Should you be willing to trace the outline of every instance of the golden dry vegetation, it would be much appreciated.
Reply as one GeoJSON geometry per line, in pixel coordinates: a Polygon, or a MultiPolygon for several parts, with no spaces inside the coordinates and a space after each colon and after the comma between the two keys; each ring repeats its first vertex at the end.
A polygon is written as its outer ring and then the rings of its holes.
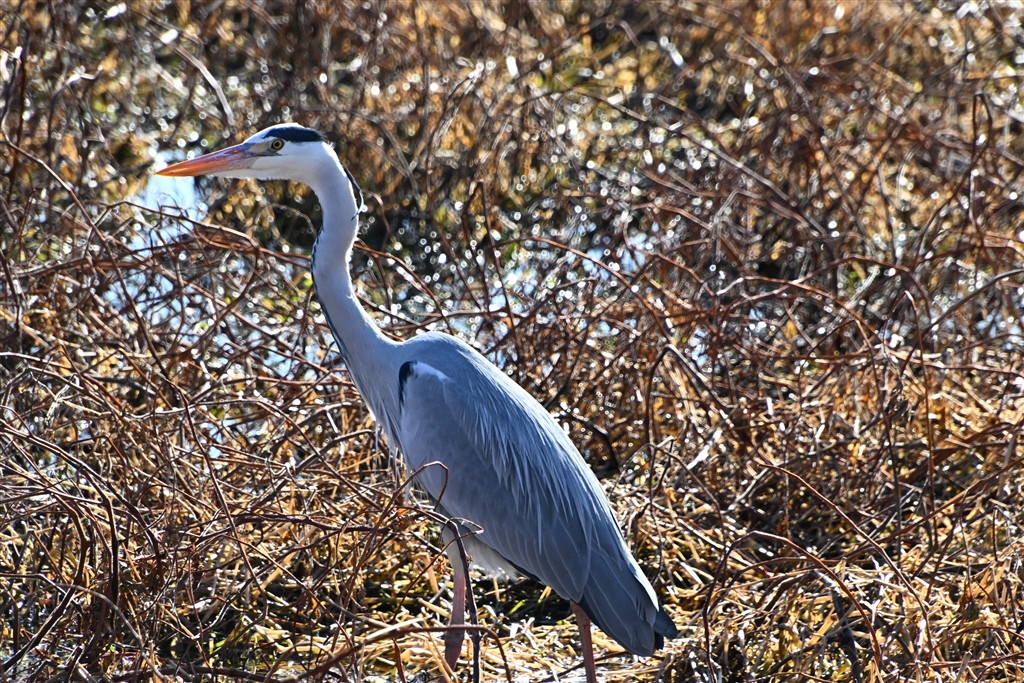
{"type": "MultiPolygon", "coordinates": [[[[449,677],[438,654],[450,596],[437,525],[405,492],[389,451],[335,355],[306,270],[319,215],[304,187],[206,180],[172,186],[148,180],[156,165],[233,142],[270,123],[292,120],[323,129],[368,195],[363,234],[353,266],[366,307],[396,338],[435,328],[465,337],[532,392],[563,422],[605,486],[628,540],[682,631],[658,657],[637,661],[597,634],[605,681],[1024,681],[1024,554],[1020,428],[1024,414],[1024,231],[1020,219],[1024,189],[1024,9],[1015,0],[714,2],[290,2],[238,0],[4,3],[0,18],[0,681],[406,680],[449,677]]],[[[579,660],[569,606],[531,582],[502,586],[476,581],[485,680],[560,681],[579,660]]]]}

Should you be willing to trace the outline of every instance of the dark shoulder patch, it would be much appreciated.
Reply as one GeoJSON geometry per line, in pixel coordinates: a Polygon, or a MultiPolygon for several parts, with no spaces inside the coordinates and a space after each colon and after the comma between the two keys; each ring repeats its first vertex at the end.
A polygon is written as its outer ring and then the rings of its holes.
{"type": "Polygon", "coordinates": [[[278,138],[290,142],[326,142],[326,138],[318,131],[297,125],[284,125],[275,128],[268,133],[267,137],[278,138]]]}
{"type": "Polygon", "coordinates": [[[404,401],[404,387],[410,375],[412,374],[415,361],[407,361],[400,366],[399,377],[399,395],[400,407],[404,401]]]}

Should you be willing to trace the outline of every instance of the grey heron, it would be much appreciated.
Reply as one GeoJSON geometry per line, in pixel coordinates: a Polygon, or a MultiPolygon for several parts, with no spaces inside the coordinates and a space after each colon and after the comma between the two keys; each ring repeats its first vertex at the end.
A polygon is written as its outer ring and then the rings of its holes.
{"type": "MultiPolygon", "coordinates": [[[[294,180],[310,186],[322,206],[323,224],[312,251],[311,268],[316,292],[350,376],[393,446],[401,452],[410,471],[418,471],[417,482],[448,518],[468,520],[482,529],[474,534],[464,527],[465,546],[475,566],[496,577],[530,576],[549,586],[572,605],[578,621],[588,682],[597,681],[589,630],[591,620],[633,655],[650,656],[678,631],[626,545],[599,482],[565,432],[539,402],[464,341],[442,333],[428,332],[401,343],[382,334],[357,300],[349,270],[362,200],[358,186],[321,133],[295,124],[271,126],[234,146],[162,169],[160,175],[294,180]]],[[[452,624],[463,625],[466,575],[449,533],[446,541],[455,579],[452,624]]],[[[461,650],[461,634],[457,642],[446,638],[446,661],[454,668],[461,650]]]]}

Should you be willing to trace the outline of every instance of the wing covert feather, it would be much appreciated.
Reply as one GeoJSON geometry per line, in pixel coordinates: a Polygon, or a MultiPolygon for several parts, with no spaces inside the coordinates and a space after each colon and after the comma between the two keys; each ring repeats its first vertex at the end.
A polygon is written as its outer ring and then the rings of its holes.
{"type": "Polygon", "coordinates": [[[427,467],[418,477],[420,483],[452,517],[465,518],[484,527],[479,538],[520,569],[530,573],[569,599],[580,600],[590,572],[590,549],[600,532],[593,525],[610,514],[603,492],[575,453],[565,434],[546,412],[541,419],[505,387],[490,384],[487,392],[475,391],[423,362],[412,364],[402,387],[401,446],[412,471],[434,461],[444,464],[427,467]]]}
{"type": "Polygon", "coordinates": [[[563,430],[535,399],[470,347],[447,335],[426,333],[402,345],[408,352],[396,370],[398,407],[389,435],[404,455],[411,472],[424,467],[416,479],[450,517],[469,519],[484,529],[474,540],[487,545],[521,572],[527,573],[553,588],[560,596],[578,603],[603,630],[634,654],[651,655],[665,637],[675,637],[675,628],[625,544],[602,488],[563,430]]]}

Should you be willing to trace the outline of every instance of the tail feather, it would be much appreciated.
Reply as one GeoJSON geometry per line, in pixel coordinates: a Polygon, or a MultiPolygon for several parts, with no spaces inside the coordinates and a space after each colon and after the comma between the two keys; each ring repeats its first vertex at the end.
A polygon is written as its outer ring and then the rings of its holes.
{"type": "Polygon", "coordinates": [[[593,622],[628,651],[636,655],[649,656],[662,647],[665,637],[672,638],[677,637],[677,630],[670,617],[651,596],[646,585],[630,571],[617,570],[612,561],[599,554],[592,557],[589,578],[581,598],[577,601],[593,622]]]}
{"type": "Polygon", "coordinates": [[[655,638],[655,651],[663,647],[665,638],[674,639],[678,636],[678,631],[676,626],[664,608],[659,608],[658,614],[656,615],[654,624],[655,638]]]}
{"type": "Polygon", "coordinates": [[[592,565],[590,578],[579,601],[580,605],[594,623],[632,654],[649,655],[654,651],[653,633],[647,633],[650,629],[646,622],[642,607],[633,600],[627,587],[617,583],[615,574],[598,571],[592,565]]]}

